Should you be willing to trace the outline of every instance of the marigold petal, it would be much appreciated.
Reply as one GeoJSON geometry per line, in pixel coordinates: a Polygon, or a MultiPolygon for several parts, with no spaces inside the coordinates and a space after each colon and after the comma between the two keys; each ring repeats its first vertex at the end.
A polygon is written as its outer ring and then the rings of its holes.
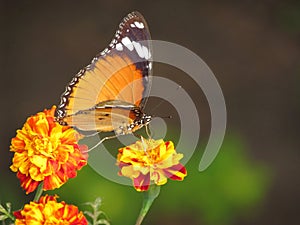
{"type": "Polygon", "coordinates": [[[165,169],[164,172],[167,177],[173,180],[183,180],[184,178],[187,174],[186,168],[183,165],[179,164],[177,165],[175,165],[171,167],[165,169]]]}
{"type": "Polygon", "coordinates": [[[163,172],[164,171],[157,170],[155,172],[154,170],[151,174],[151,180],[153,180],[156,185],[165,185],[163,184],[167,183],[167,178],[163,172]]]}
{"type": "Polygon", "coordinates": [[[26,194],[33,192],[38,186],[41,183],[38,181],[36,181],[30,178],[32,177],[28,176],[27,176],[19,172],[17,174],[18,179],[20,180],[21,186],[25,191],[26,189],[26,194]]]}
{"type": "Polygon", "coordinates": [[[13,212],[13,216],[14,215],[16,219],[21,219],[22,217],[21,210],[13,212]]]}
{"type": "Polygon", "coordinates": [[[134,170],[132,166],[127,166],[122,168],[121,168],[120,172],[123,176],[135,178],[139,176],[140,174],[140,172],[136,170],[134,170]]]}
{"type": "Polygon", "coordinates": [[[19,169],[22,173],[26,173],[26,171],[28,171],[30,164],[30,162],[27,156],[27,153],[25,152],[20,152],[22,153],[16,152],[13,159],[12,160],[13,163],[11,167],[12,171],[17,172],[19,169]]]}
{"type": "Polygon", "coordinates": [[[42,113],[38,113],[36,120],[33,120],[32,118],[32,131],[38,135],[41,135],[43,137],[48,136],[49,130],[49,124],[45,116],[42,115],[42,113]]]}
{"type": "Polygon", "coordinates": [[[76,142],[78,139],[79,141],[80,136],[79,136],[78,132],[77,132],[73,129],[69,128],[71,129],[68,129],[64,131],[62,136],[61,139],[62,143],[67,143],[65,144],[76,142]]]}
{"type": "MultiPolygon", "coordinates": [[[[20,149],[24,149],[25,145],[24,140],[23,140],[18,137],[14,137],[13,139],[12,137],[11,144],[11,150],[9,151],[18,151],[20,149]]],[[[18,130],[17,133],[19,133],[18,130]]]]}
{"type": "Polygon", "coordinates": [[[29,173],[29,174],[32,179],[33,177],[35,181],[42,181],[44,178],[43,174],[41,174],[39,168],[37,167],[32,166],[31,168],[30,166],[29,173]]]}
{"type": "Polygon", "coordinates": [[[45,177],[44,180],[43,186],[43,190],[50,190],[61,187],[66,181],[65,180],[67,179],[61,179],[61,177],[57,174],[54,175],[45,177]]]}
{"type": "Polygon", "coordinates": [[[137,176],[139,177],[133,179],[133,182],[134,186],[137,191],[147,191],[149,189],[150,183],[150,175],[148,174],[146,175],[140,174],[140,176],[137,176]]]}
{"type": "Polygon", "coordinates": [[[41,168],[42,171],[45,170],[46,166],[47,166],[47,162],[48,160],[46,156],[42,155],[33,155],[30,159],[31,164],[35,165],[37,167],[41,168]]]}

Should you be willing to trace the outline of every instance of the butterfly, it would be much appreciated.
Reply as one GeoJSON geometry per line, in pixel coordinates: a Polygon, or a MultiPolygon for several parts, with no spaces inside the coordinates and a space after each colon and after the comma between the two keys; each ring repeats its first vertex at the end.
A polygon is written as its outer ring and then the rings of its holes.
{"type": "Polygon", "coordinates": [[[75,128],[80,132],[116,132],[113,137],[121,135],[130,134],[150,123],[152,117],[143,112],[149,93],[151,84],[152,64],[152,51],[150,34],[147,23],[142,15],[139,12],[133,11],[123,18],[115,35],[109,46],[92,59],[90,64],[78,72],[67,86],[64,92],[61,96],[61,101],[56,110],[57,120],[61,125],[67,125],[75,128]]]}

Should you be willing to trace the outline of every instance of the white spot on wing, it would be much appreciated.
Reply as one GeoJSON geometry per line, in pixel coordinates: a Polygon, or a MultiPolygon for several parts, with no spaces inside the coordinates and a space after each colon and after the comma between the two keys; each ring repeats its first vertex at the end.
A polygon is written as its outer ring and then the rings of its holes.
{"type": "Polygon", "coordinates": [[[133,44],[128,37],[124,37],[121,42],[122,42],[131,52],[134,48],[133,44]]]}
{"type": "Polygon", "coordinates": [[[144,53],[144,57],[146,60],[150,59],[151,55],[147,47],[143,46],[142,45],[142,49],[144,53]]]}
{"type": "Polygon", "coordinates": [[[141,22],[135,21],[134,23],[137,28],[143,29],[144,28],[144,24],[141,22]]]}
{"type": "Polygon", "coordinates": [[[141,44],[134,41],[132,42],[134,46],[134,47],[136,50],[138,54],[141,58],[144,58],[145,57],[141,44]]]}
{"type": "Polygon", "coordinates": [[[116,44],[116,48],[118,51],[122,51],[123,49],[123,47],[121,43],[117,43],[119,44],[116,44]]]}

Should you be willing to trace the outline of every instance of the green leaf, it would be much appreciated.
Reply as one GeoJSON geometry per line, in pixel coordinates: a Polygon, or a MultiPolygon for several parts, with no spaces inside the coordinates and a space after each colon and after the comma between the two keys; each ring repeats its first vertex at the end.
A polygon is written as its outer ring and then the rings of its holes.
{"type": "Polygon", "coordinates": [[[11,204],[12,203],[8,202],[7,201],[6,205],[7,210],[10,214],[11,210],[11,204]]]}
{"type": "Polygon", "coordinates": [[[2,221],[8,218],[8,216],[6,215],[0,215],[0,221],[2,221]]]}
{"type": "Polygon", "coordinates": [[[104,212],[100,210],[100,207],[102,202],[101,198],[95,198],[97,199],[93,202],[89,202],[85,203],[87,205],[91,207],[92,208],[92,212],[88,211],[84,211],[84,214],[91,218],[92,219],[92,223],[88,223],[94,225],[108,225],[110,224],[106,218],[106,216],[104,212]]]}
{"type": "Polygon", "coordinates": [[[4,207],[0,204],[0,212],[2,213],[6,213],[6,211],[4,207]]]}
{"type": "MultiPolygon", "coordinates": [[[[10,218],[13,222],[15,218],[14,217],[11,213],[11,203],[7,203],[4,205],[8,208],[6,210],[0,203],[0,221],[3,221],[9,218],[9,220],[10,218]]],[[[5,224],[4,221],[3,224],[5,224]]]]}

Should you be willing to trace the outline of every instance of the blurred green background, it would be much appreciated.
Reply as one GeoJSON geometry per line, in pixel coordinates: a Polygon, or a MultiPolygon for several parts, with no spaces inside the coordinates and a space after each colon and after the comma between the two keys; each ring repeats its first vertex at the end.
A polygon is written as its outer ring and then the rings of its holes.
{"type": "MultiPolygon", "coordinates": [[[[182,72],[164,65],[156,65],[154,74],[171,78],[188,92],[197,106],[201,123],[201,134],[199,144],[192,158],[187,165],[188,175],[183,182],[169,181],[161,190],[161,194],[154,204],[144,224],[205,224],[209,225],[270,224],[297,224],[299,211],[300,189],[299,175],[300,163],[298,138],[299,130],[299,109],[300,7],[299,1],[146,1],[0,1],[1,32],[0,52],[1,62],[1,88],[0,147],[1,151],[0,164],[0,202],[12,201],[15,210],[32,199],[33,195],[25,195],[14,173],[9,170],[12,155],[9,151],[10,139],[15,135],[15,131],[22,126],[28,116],[59,103],[60,95],[74,74],[109,43],[122,17],[131,11],[138,10],[144,15],[149,25],[153,39],[174,42],[189,48],[201,57],[214,72],[224,93],[228,114],[227,134],[219,154],[211,166],[203,172],[198,172],[198,164],[208,139],[210,128],[210,112],[205,97],[197,85],[182,72]]],[[[77,178],[71,180],[60,189],[49,192],[59,194],[61,200],[78,205],[82,209],[86,208],[83,203],[94,200],[98,196],[102,197],[103,205],[102,209],[107,213],[112,224],[133,224],[141,206],[142,196],[131,187],[119,185],[103,178],[87,166],[78,173],[77,178]]],[[[180,121],[175,118],[166,120],[168,127],[167,139],[176,141],[178,137],[180,121]]],[[[158,100],[150,101],[145,110],[157,115],[168,115],[172,108],[165,102],[151,112],[158,100]]]]}

